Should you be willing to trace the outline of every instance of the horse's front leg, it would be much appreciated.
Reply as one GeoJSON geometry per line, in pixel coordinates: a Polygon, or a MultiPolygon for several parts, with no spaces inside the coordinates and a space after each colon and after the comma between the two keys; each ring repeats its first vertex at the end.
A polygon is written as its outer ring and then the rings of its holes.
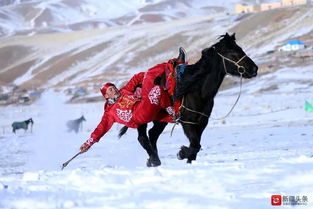
{"type": "Polygon", "coordinates": [[[200,125],[188,124],[182,124],[183,129],[185,134],[189,140],[190,144],[189,147],[185,146],[182,146],[180,150],[177,154],[178,159],[180,160],[187,159],[187,163],[190,163],[194,160],[196,160],[197,154],[200,151],[201,145],[200,143],[202,134],[204,129],[205,128],[207,123],[205,124],[200,125]]]}
{"type": "Polygon", "coordinates": [[[147,166],[150,167],[155,167],[160,165],[161,163],[157,154],[153,148],[152,148],[151,144],[147,135],[147,124],[143,124],[137,129],[138,131],[138,140],[141,145],[146,151],[148,153],[149,157],[147,161],[147,166]]]}

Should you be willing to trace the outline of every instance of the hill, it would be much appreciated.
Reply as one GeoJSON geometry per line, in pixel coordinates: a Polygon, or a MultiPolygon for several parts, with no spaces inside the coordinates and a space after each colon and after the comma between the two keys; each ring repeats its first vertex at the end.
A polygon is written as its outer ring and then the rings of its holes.
{"type": "MultiPolygon", "coordinates": [[[[309,65],[313,59],[306,59],[276,52],[275,50],[289,39],[300,39],[305,41],[308,46],[312,46],[313,42],[312,32],[313,28],[311,22],[313,14],[313,7],[299,6],[272,10],[264,12],[237,15],[222,13],[218,13],[210,15],[203,15],[152,23],[124,25],[118,25],[100,29],[89,29],[58,33],[35,33],[24,35],[16,35],[4,36],[0,38],[0,85],[6,87],[13,84],[29,89],[39,87],[43,88],[60,87],[65,88],[82,87],[86,88],[91,92],[97,92],[103,82],[111,81],[121,85],[135,73],[146,70],[160,62],[166,61],[170,58],[177,56],[178,46],[186,47],[189,62],[193,63],[199,58],[201,50],[216,42],[218,37],[226,32],[234,32],[240,44],[249,56],[253,58],[260,67],[259,73],[264,73],[274,71],[285,65],[309,65]],[[269,55],[269,51],[275,52],[269,55]]],[[[227,81],[231,83],[236,81],[227,81]]]]}

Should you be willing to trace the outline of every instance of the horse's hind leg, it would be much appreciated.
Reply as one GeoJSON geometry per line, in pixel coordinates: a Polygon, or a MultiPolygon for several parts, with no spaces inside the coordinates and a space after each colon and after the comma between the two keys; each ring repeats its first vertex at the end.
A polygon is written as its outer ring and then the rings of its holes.
{"type": "Polygon", "coordinates": [[[75,123],[73,123],[71,127],[73,131],[77,134],[79,131],[79,124],[75,123]]]}
{"type": "Polygon", "coordinates": [[[147,161],[147,165],[148,167],[152,167],[159,166],[161,163],[157,154],[152,147],[146,132],[147,130],[147,124],[143,124],[137,129],[138,131],[138,140],[141,145],[147,152],[149,156],[149,158],[147,161]]]}
{"type": "Polygon", "coordinates": [[[153,125],[154,124],[152,128],[148,131],[150,143],[151,143],[152,147],[156,153],[158,153],[157,146],[157,141],[160,135],[163,131],[167,125],[169,123],[163,122],[153,121],[153,125]]]}

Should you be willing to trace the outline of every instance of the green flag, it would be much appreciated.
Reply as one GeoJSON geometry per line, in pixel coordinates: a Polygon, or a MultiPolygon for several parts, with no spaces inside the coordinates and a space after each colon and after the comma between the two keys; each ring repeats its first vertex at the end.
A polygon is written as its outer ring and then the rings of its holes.
{"type": "Polygon", "coordinates": [[[305,106],[305,111],[309,112],[313,112],[313,105],[311,104],[307,101],[305,101],[304,108],[305,106]]]}

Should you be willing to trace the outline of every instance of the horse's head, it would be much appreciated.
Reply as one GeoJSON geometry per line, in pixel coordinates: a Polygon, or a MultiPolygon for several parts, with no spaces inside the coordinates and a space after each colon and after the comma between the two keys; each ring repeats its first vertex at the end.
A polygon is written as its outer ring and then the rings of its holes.
{"type": "Polygon", "coordinates": [[[226,73],[229,74],[236,76],[241,76],[245,78],[251,78],[256,76],[257,74],[258,66],[254,63],[250,57],[248,57],[241,47],[238,46],[236,42],[235,34],[230,35],[227,33],[224,35],[222,35],[220,41],[214,45],[212,47],[222,61],[223,65],[223,67],[226,73]]]}
{"type": "Polygon", "coordinates": [[[34,123],[32,118],[31,118],[27,120],[29,122],[27,123],[32,123],[33,124],[34,123]]]}
{"type": "Polygon", "coordinates": [[[83,114],[81,117],[82,122],[83,121],[87,121],[86,120],[84,116],[83,114]]]}

